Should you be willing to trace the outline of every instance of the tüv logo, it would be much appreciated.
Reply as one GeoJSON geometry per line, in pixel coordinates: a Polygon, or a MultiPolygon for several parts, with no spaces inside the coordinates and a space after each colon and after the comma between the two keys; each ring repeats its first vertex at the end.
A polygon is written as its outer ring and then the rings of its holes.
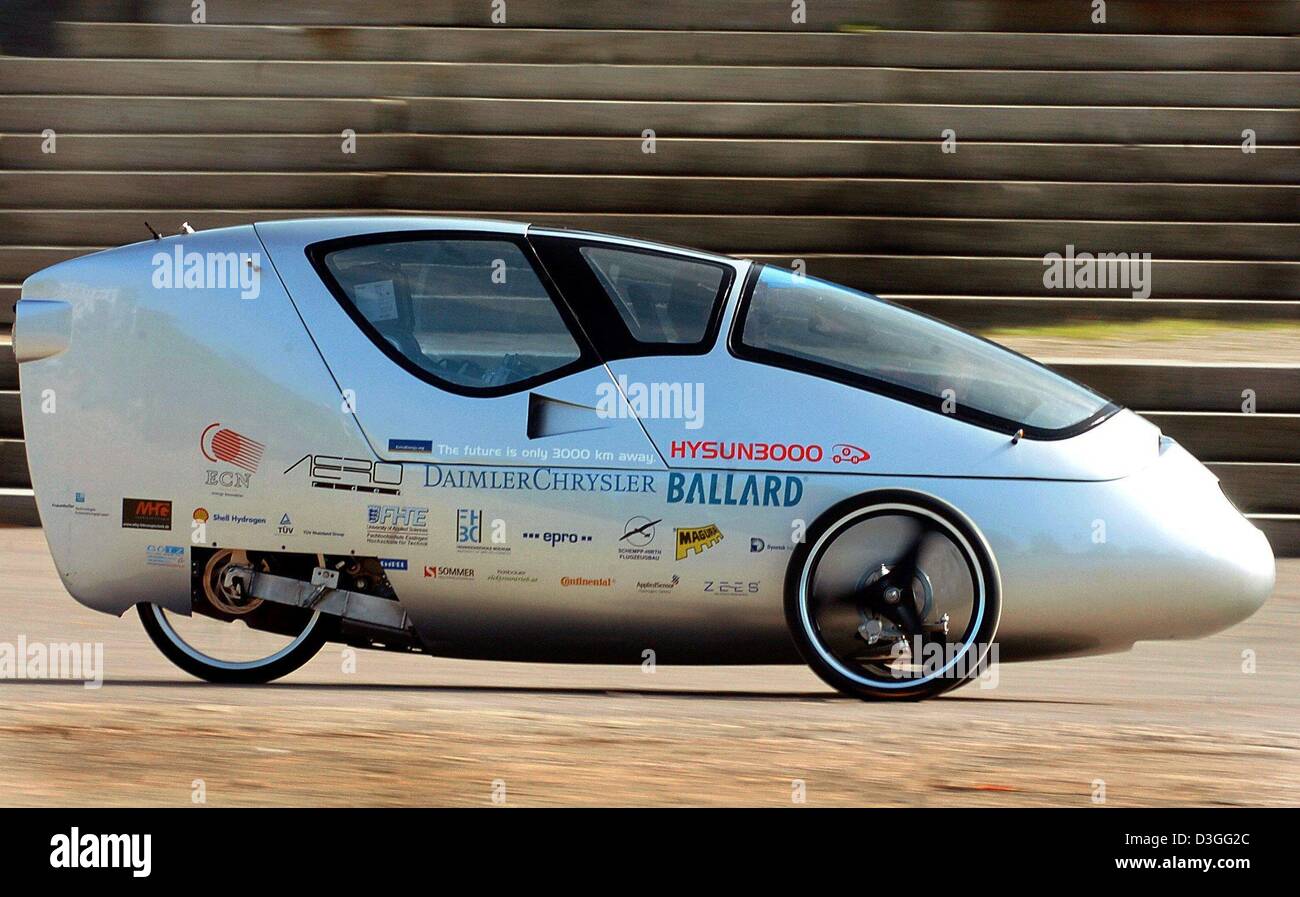
{"type": "Polygon", "coordinates": [[[261,268],[260,253],[236,252],[186,252],[182,243],[177,243],[171,253],[159,251],[152,256],[152,284],[155,289],[178,290],[216,290],[237,289],[241,299],[253,299],[260,295],[261,268]]]}

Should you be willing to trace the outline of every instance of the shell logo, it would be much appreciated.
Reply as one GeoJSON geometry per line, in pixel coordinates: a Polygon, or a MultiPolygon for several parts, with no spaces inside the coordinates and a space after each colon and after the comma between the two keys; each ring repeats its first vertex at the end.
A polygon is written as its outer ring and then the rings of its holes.
{"type": "Polygon", "coordinates": [[[193,520],[200,523],[206,523],[209,519],[209,513],[205,508],[199,507],[194,510],[193,515],[193,520]]]}

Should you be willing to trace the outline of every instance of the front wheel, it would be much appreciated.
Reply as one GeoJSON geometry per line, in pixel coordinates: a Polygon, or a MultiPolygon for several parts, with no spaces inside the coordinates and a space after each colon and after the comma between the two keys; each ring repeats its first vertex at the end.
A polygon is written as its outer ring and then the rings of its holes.
{"type": "Polygon", "coordinates": [[[838,690],[866,700],[930,698],[969,681],[987,668],[1000,614],[1000,580],[986,543],[968,520],[933,499],[908,492],[880,492],[841,503],[819,519],[792,557],[786,591],[786,618],[799,651],[814,672],[838,690]]]}

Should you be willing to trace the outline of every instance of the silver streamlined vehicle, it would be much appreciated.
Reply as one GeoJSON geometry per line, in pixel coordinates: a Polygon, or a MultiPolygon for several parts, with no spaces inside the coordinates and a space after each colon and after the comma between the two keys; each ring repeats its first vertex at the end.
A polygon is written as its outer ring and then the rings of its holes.
{"type": "Polygon", "coordinates": [[[160,238],[60,263],[26,280],[14,336],[32,478],[48,542],[65,586],[80,603],[117,616],[134,606],[159,649],[186,671],[213,681],[264,682],[298,668],[326,642],[448,656],[554,662],[748,664],[806,661],[830,685],[863,698],[929,697],[977,676],[991,659],[1026,660],[1127,650],[1136,640],[1202,637],[1250,616],[1272,591],[1275,566],[1267,539],[1230,504],[1211,473],[1151,424],[1084,387],[1006,349],[875,297],[775,267],[633,240],[498,221],[363,218],[275,222],[160,238]]]}

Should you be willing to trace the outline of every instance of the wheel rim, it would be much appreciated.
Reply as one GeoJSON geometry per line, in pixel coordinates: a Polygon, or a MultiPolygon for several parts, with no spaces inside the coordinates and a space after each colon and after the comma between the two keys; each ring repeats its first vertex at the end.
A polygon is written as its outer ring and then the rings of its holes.
{"type": "Polygon", "coordinates": [[[221,582],[224,571],[231,564],[246,566],[251,564],[248,554],[241,550],[223,549],[212,554],[204,566],[201,584],[202,594],[189,616],[169,611],[158,605],[151,605],[152,615],[166,638],[187,656],[205,665],[224,670],[253,670],[273,664],[291,653],[310,637],[320,622],[320,612],[269,603],[228,590],[221,582]]]}
{"type": "Polygon", "coordinates": [[[854,511],[826,530],[811,547],[800,576],[797,596],[800,622],[814,651],[838,673],[865,687],[892,690],[915,688],[943,677],[958,679],[977,671],[987,649],[976,642],[988,615],[988,583],[978,554],[968,538],[948,519],[922,506],[899,502],[874,505],[854,511]]]}
{"type": "Polygon", "coordinates": [[[301,631],[291,638],[279,634],[251,629],[241,621],[226,622],[196,613],[188,617],[168,611],[158,605],[149,605],[152,615],[166,638],[189,657],[205,665],[224,670],[253,670],[273,664],[290,654],[308,639],[319,624],[321,617],[320,611],[313,612],[301,631]]]}

